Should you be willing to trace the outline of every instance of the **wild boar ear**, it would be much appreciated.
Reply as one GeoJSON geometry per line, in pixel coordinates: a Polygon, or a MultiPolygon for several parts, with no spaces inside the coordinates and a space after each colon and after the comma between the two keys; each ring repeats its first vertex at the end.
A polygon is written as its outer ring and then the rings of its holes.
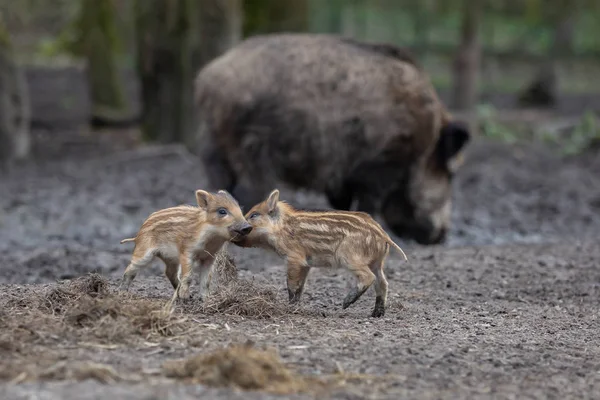
{"type": "Polygon", "coordinates": [[[203,209],[207,209],[211,196],[209,193],[203,190],[197,190],[195,193],[196,198],[198,206],[203,209]]]}
{"type": "Polygon", "coordinates": [[[280,190],[276,189],[271,192],[271,193],[268,198],[266,203],[267,203],[268,212],[270,213],[276,209],[277,204],[279,200],[279,191],[280,190]]]}
{"type": "Polygon", "coordinates": [[[441,165],[446,168],[452,171],[453,169],[454,159],[470,140],[470,134],[466,124],[456,121],[452,121],[442,127],[436,149],[436,155],[441,165]]]}

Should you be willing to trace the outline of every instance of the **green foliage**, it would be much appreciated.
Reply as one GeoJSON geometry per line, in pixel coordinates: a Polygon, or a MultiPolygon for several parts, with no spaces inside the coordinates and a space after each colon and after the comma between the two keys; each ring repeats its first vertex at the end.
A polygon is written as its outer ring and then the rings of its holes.
{"type": "Polygon", "coordinates": [[[116,13],[114,0],[77,0],[72,9],[72,15],[68,24],[55,40],[42,41],[41,50],[44,55],[53,56],[64,52],[79,57],[86,57],[101,40],[102,46],[106,51],[116,54],[123,50],[116,21],[116,13]]]}
{"type": "MultiPolygon", "coordinates": [[[[329,32],[347,34],[368,40],[387,41],[402,45],[422,45],[424,36],[433,47],[458,45],[461,10],[464,0],[425,1],[405,0],[309,0],[309,27],[312,32],[329,32]]],[[[600,18],[600,0],[554,0],[550,1],[536,0],[480,0],[485,1],[482,43],[488,49],[508,51],[515,49],[539,55],[545,54],[551,44],[557,18],[564,16],[565,12],[573,10],[577,15],[578,22],[574,50],[579,53],[600,51],[600,26],[596,23],[600,18]]],[[[283,4],[295,4],[298,0],[246,0],[246,34],[274,30],[265,28],[276,26],[276,30],[288,30],[276,22],[279,17],[268,13],[264,5],[277,1],[283,4]]]]}
{"type": "Polygon", "coordinates": [[[595,114],[591,111],[587,111],[582,117],[579,123],[575,127],[572,133],[569,135],[563,148],[563,155],[576,155],[591,147],[591,146],[600,142],[600,122],[595,114]]]}
{"type": "Polygon", "coordinates": [[[593,111],[587,110],[576,125],[567,133],[561,133],[560,130],[547,130],[543,131],[538,134],[539,138],[545,142],[558,148],[560,153],[565,156],[571,156],[580,154],[588,149],[600,144],[600,121],[593,111]]]}
{"type": "Polygon", "coordinates": [[[504,142],[510,144],[515,143],[518,139],[513,130],[498,122],[496,118],[496,111],[494,107],[487,104],[477,106],[477,115],[481,130],[481,134],[486,137],[504,142]]]}

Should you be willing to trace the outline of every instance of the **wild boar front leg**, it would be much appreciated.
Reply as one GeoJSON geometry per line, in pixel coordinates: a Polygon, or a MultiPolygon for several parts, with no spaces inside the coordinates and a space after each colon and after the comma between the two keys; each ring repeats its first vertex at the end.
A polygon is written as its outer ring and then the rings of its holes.
{"type": "Polygon", "coordinates": [[[175,258],[174,259],[166,258],[162,261],[166,264],[165,274],[169,280],[174,290],[176,290],[179,283],[179,279],[178,275],[180,266],[179,265],[179,259],[175,258]]]}
{"type": "Polygon", "coordinates": [[[292,304],[299,302],[301,295],[302,295],[310,267],[305,266],[298,264],[288,264],[287,269],[287,283],[289,298],[289,303],[292,304]]]}
{"type": "Polygon", "coordinates": [[[190,285],[192,277],[192,261],[190,255],[186,253],[180,254],[179,261],[178,280],[179,284],[177,289],[178,293],[178,297],[181,299],[188,299],[190,296],[190,285]]]}
{"type": "Polygon", "coordinates": [[[201,299],[205,299],[209,292],[209,289],[212,276],[214,261],[213,257],[208,259],[198,261],[194,269],[198,268],[199,277],[200,295],[201,299]]]}

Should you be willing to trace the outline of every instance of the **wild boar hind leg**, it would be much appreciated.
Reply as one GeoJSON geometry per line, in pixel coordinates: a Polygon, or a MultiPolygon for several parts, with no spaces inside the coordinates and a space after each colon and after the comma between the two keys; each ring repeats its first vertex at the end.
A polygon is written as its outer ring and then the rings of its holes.
{"type": "Polygon", "coordinates": [[[384,266],[384,260],[380,260],[375,262],[371,264],[370,269],[375,275],[375,281],[374,286],[376,295],[376,299],[374,308],[372,313],[372,317],[378,318],[384,316],[387,300],[388,287],[388,283],[383,270],[384,266]]]}
{"type": "Polygon", "coordinates": [[[356,279],[355,285],[352,287],[344,299],[342,308],[346,309],[360,298],[374,282],[376,278],[374,273],[370,269],[367,265],[351,265],[347,267],[354,275],[356,279]]]}
{"type": "Polygon", "coordinates": [[[128,291],[131,284],[134,279],[139,271],[141,269],[148,265],[154,259],[155,255],[155,249],[144,249],[140,247],[135,249],[130,262],[123,275],[122,281],[120,285],[120,290],[128,291]]]}
{"type": "Polygon", "coordinates": [[[192,261],[190,255],[185,253],[180,255],[179,260],[178,277],[178,286],[176,290],[179,298],[184,300],[190,298],[190,287],[192,276],[193,271],[191,267],[192,265],[192,261]]]}
{"type": "Polygon", "coordinates": [[[178,276],[180,267],[178,258],[164,258],[163,261],[166,267],[165,271],[165,275],[166,275],[173,288],[176,289],[179,284],[179,278],[178,276]]]}

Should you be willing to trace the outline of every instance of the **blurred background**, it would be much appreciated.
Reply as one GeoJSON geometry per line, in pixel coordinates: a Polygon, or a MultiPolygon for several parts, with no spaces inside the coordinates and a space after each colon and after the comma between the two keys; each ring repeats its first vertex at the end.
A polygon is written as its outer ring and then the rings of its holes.
{"type": "MultiPolygon", "coordinates": [[[[4,116],[19,114],[16,121],[4,122],[2,131],[16,124],[21,135],[26,135],[26,126],[56,129],[59,125],[132,126],[141,123],[144,139],[165,142],[181,141],[194,130],[190,124],[192,79],[200,67],[244,38],[258,34],[280,32],[314,32],[339,34],[370,41],[386,42],[410,48],[427,71],[444,101],[452,109],[478,122],[484,134],[513,142],[517,136],[532,135],[547,141],[568,140],[566,152],[576,151],[598,135],[595,112],[600,108],[600,25],[600,2],[592,0],[443,0],[153,0],[137,1],[131,0],[1,0],[2,24],[2,64],[5,93],[13,92],[13,111],[3,112],[4,116]],[[159,107],[160,116],[142,111],[164,100],[168,95],[170,106],[159,107]],[[564,118],[551,124],[544,109],[564,118]],[[558,133],[572,127],[568,139],[558,133]],[[10,79],[11,74],[22,75],[22,79],[10,79]]],[[[21,158],[31,152],[28,138],[13,140],[12,158],[21,158]]]]}
{"type": "MultiPolygon", "coordinates": [[[[600,229],[599,139],[600,135],[600,2],[593,0],[187,0],[0,0],[0,158],[7,174],[0,174],[0,248],[20,249],[27,255],[31,248],[45,247],[43,258],[58,248],[56,259],[63,259],[62,248],[83,245],[82,251],[94,259],[87,264],[78,259],[64,270],[105,268],[118,273],[121,264],[93,256],[103,247],[109,260],[114,251],[128,254],[117,242],[135,232],[142,220],[155,209],[193,201],[193,190],[205,184],[203,171],[185,147],[194,132],[193,80],[200,68],[248,36],[280,32],[315,32],[339,34],[363,40],[389,43],[410,48],[431,78],[443,101],[459,118],[469,121],[476,139],[469,146],[469,155],[454,184],[454,203],[449,245],[547,241],[553,238],[596,236],[600,229]]],[[[328,206],[322,195],[300,192],[283,195],[300,206],[328,206]]],[[[50,277],[55,267],[48,263],[50,277]]]]}

